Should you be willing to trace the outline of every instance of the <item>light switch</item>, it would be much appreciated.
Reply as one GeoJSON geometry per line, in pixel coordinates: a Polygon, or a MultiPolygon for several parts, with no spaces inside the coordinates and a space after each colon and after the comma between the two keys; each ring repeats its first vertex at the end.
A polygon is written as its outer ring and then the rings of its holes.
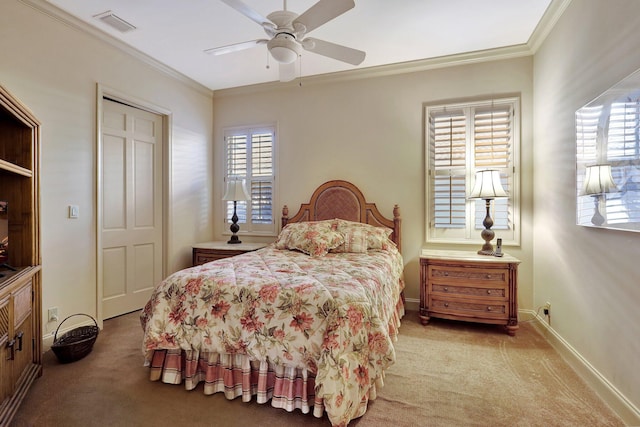
{"type": "Polygon", "coordinates": [[[75,205],[69,205],[69,218],[73,219],[77,219],[79,216],[79,206],[75,205]]]}

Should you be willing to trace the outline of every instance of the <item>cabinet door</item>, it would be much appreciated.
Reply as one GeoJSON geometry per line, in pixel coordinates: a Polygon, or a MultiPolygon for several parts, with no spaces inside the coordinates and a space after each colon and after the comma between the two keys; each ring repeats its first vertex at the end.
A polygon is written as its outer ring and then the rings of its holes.
{"type": "Polygon", "coordinates": [[[12,294],[13,307],[13,328],[10,336],[14,343],[12,370],[12,385],[16,384],[25,368],[32,362],[32,341],[33,337],[32,310],[32,282],[30,280],[22,287],[12,294]]]}
{"type": "Polygon", "coordinates": [[[9,315],[10,299],[7,294],[0,302],[0,402],[4,401],[12,392],[12,385],[10,363],[10,347],[8,349],[10,328],[10,313],[9,315]]]}
{"type": "Polygon", "coordinates": [[[11,379],[12,381],[12,389],[16,385],[20,377],[26,368],[30,366],[32,362],[32,340],[33,336],[32,329],[32,318],[28,317],[23,323],[17,326],[14,332],[15,347],[14,352],[14,358],[11,369],[12,373],[11,379]]]}

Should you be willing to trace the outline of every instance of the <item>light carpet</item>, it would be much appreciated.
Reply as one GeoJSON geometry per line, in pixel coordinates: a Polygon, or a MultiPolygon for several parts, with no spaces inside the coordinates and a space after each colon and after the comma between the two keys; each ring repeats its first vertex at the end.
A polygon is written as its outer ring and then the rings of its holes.
{"type": "MultiPolygon", "coordinates": [[[[385,385],[364,416],[351,422],[348,426],[564,426],[624,426],[623,422],[567,364],[530,323],[522,323],[515,337],[508,336],[499,327],[434,319],[428,326],[420,325],[416,312],[409,312],[403,320],[396,348],[398,362],[387,371],[385,385]]],[[[116,426],[331,426],[326,416],[320,419],[297,411],[291,413],[253,402],[243,404],[239,398],[229,402],[222,394],[204,396],[201,386],[190,392],[182,387],[149,381],[141,351],[142,332],[137,312],[105,321],[91,355],[70,364],[60,364],[50,351],[44,354],[44,372],[31,389],[13,421],[12,427],[35,426],[67,427],[116,426]]]]}

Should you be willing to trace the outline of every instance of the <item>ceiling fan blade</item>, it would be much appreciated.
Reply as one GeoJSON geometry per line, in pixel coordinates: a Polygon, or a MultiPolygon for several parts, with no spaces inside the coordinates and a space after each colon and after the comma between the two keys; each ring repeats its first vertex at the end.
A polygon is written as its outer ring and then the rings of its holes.
{"type": "Polygon", "coordinates": [[[265,44],[269,41],[265,39],[257,39],[259,40],[254,40],[223,46],[204,50],[205,53],[211,54],[216,56],[247,49],[263,44],[265,44]]]}
{"type": "Polygon", "coordinates": [[[302,24],[305,28],[305,33],[307,33],[353,8],[355,4],[353,0],[320,0],[299,16],[292,22],[302,24]]]}
{"type": "Polygon", "coordinates": [[[354,65],[359,65],[365,58],[366,54],[365,52],[329,42],[313,38],[305,38],[302,43],[302,46],[305,50],[354,65]]]}
{"type": "Polygon", "coordinates": [[[272,23],[266,18],[261,15],[239,0],[220,0],[237,11],[260,25],[264,27],[274,27],[272,23]]]}
{"type": "Polygon", "coordinates": [[[279,63],[279,78],[280,82],[288,82],[294,80],[296,77],[296,66],[298,61],[296,61],[287,64],[283,63],[279,63]]]}

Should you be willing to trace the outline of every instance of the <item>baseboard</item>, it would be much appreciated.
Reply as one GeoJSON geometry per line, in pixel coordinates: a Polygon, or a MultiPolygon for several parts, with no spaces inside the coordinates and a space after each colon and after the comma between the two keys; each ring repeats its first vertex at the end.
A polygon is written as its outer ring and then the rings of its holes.
{"type": "Polygon", "coordinates": [[[54,341],[54,335],[52,334],[48,334],[43,336],[42,348],[42,352],[44,353],[50,349],[54,341]]]}
{"type": "Polygon", "coordinates": [[[544,319],[532,310],[520,310],[519,314],[523,314],[532,319],[531,323],[534,327],[554,348],[574,370],[611,408],[628,426],[640,426],[640,410],[635,406],[612,384],[550,326],[546,323],[544,319]]]}
{"type": "Polygon", "coordinates": [[[419,305],[420,301],[419,299],[411,298],[405,298],[405,309],[409,311],[419,311],[419,305]]]}

